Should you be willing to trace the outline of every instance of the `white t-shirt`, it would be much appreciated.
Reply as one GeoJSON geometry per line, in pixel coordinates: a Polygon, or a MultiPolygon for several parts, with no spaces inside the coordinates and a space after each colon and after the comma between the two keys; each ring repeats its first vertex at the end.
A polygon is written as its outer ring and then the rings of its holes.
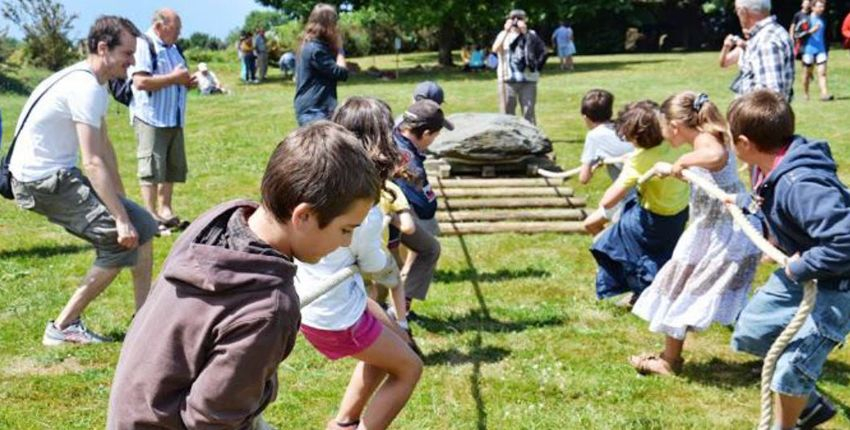
{"type": "Polygon", "coordinates": [[[207,71],[207,73],[205,74],[201,72],[196,73],[197,78],[198,88],[202,94],[208,94],[218,87],[219,82],[216,75],[211,71],[207,71]]]}
{"type": "Polygon", "coordinates": [[[19,182],[28,182],[46,178],[60,169],[74,167],[77,163],[80,144],[75,123],[87,124],[99,130],[107,112],[109,96],[104,85],[99,84],[87,63],[83,61],[56,73],[40,83],[34,90],[22,109],[15,132],[20,129],[25,115],[39,95],[45,94],[33,108],[20,133],[10,163],[10,172],[19,182]],[[54,81],[56,84],[47,89],[54,81]]]}
{"type": "MultiPolygon", "coordinates": [[[[605,158],[614,157],[618,157],[634,151],[634,147],[631,144],[620,139],[613,128],[612,124],[607,123],[598,125],[587,133],[581,158],[581,164],[589,164],[599,157],[605,158]]],[[[609,166],[608,171],[609,175],[613,181],[622,169],[621,164],[609,166]]]]}
{"type": "MultiPolygon", "coordinates": [[[[382,238],[383,216],[378,206],[373,206],[361,225],[354,229],[351,246],[339,248],[323,258],[317,264],[309,264],[296,260],[297,270],[295,281],[296,291],[301,297],[313,290],[325,279],[337,272],[356,263],[363,272],[378,272],[393,258],[383,249],[382,238]]],[[[363,278],[357,273],[334,289],[323,295],[301,310],[302,323],[310,327],[325,330],[344,330],[354,325],[366,309],[366,294],[363,278]]]]}

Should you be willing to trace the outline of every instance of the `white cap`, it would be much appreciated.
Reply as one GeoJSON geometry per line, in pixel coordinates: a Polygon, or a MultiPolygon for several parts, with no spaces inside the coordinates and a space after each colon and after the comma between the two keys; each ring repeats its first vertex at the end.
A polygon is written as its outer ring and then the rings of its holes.
{"type": "Polygon", "coordinates": [[[200,62],[197,67],[200,72],[204,72],[208,71],[208,68],[206,63],[204,62],[200,62]]]}

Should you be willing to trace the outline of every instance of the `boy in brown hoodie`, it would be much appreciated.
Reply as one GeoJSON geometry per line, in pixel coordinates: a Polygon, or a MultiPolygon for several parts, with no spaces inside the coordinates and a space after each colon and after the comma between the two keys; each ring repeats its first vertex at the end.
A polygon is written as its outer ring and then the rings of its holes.
{"type": "Polygon", "coordinates": [[[198,218],[176,242],[144,307],[137,313],[125,339],[111,389],[107,429],[155,428],[162,429],[206,428],[227,429],[268,429],[260,414],[277,395],[277,367],[292,351],[300,323],[299,300],[292,283],[296,269],[291,258],[314,263],[337,247],[349,245],[353,229],[358,226],[377,199],[380,186],[376,170],[362,146],[352,134],[335,124],[323,120],[292,132],[278,146],[270,158],[261,186],[262,200],[259,204],[240,199],[219,205],[198,218]]]}

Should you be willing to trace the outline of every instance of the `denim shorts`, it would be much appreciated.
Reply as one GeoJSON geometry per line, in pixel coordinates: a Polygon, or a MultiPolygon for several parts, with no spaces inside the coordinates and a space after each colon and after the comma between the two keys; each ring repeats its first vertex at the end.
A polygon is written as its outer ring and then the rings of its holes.
{"type": "MultiPolygon", "coordinates": [[[[777,393],[792,396],[807,396],[813,391],[829,354],[835,347],[842,343],[850,330],[850,292],[822,288],[817,292],[815,309],[778,360],[771,387],[777,393]]],[[[773,342],[790,321],[802,301],[803,287],[788,278],[781,269],[773,273],[767,282],[754,296],[741,313],[732,338],[732,348],[737,351],[747,352],[759,356],[765,356],[773,342]]]]}

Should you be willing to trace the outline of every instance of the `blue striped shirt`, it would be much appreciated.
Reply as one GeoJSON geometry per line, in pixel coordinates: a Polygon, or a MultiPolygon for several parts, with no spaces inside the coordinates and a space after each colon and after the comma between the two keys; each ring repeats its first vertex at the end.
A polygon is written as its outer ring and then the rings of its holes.
{"type": "MultiPolygon", "coordinates": [[[[142,91],[133,88],[133,97],[130,107],[130,118],[131,124],[134,117],[154,127],[183,127],[185,123],[185,118],[187,87],[180,85],[171,85],[152,92],[142,91]]],[[[147,41],[141,37],[137,38],[137,45],[135,55],[135,65],[128,68],[128,79],[136,73],[145,73],[159,75],[169,74],[175,69],[181,66],[187,69],[187,65],[175,45],[165,45],[152,29],[147,32],[147,36],[153,41],[156,54],[155,58],[151,58],[150,52],[147,41]],[[152,65],[154,60],[157,62],[155,73],[152,65]]]]}

